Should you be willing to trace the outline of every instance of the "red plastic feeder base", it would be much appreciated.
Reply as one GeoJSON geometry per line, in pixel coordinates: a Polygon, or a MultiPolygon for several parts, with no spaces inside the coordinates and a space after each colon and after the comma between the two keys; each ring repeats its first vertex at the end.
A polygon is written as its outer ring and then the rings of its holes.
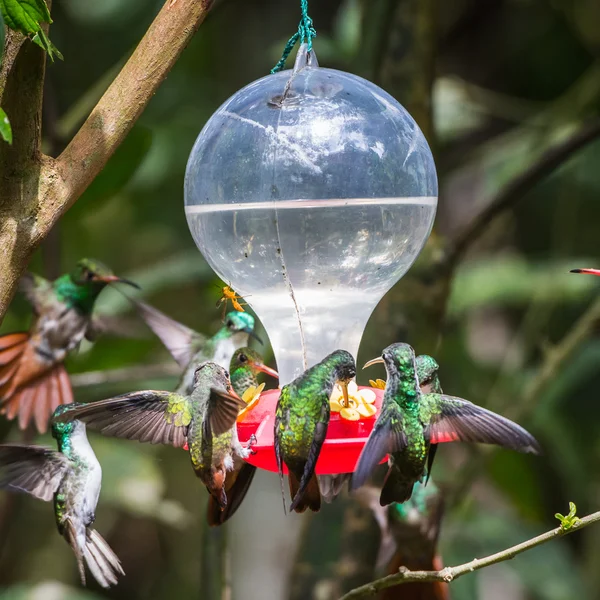
{"type": "MultiPolygon", "coordinates": [[[[373,390],[376,395],[375,405],[377,409],[376,415],[356,421],[343,420],[339,414],[332,412],[326,438],[322,447],[316,467],[316,474],[336,474],[353,472],[361,452],[372,430],[377,417],[380,412],[383,395],[383,390],[375,388],[367,388],[373,390]]],[[[239,439],[243,444],[247,443],[253,433],[256,437],[256,442],[252,447],[255,452],[246,461],[261,469],[277,472],[277,466],[274,448],[274,431],[275,411],[280,390],[269,390],[262,393],[258,403],[247,413],[243,415],[237,424],[239,439]]],[[[359,386],[360,390],[368,386],[359,386]]],[[[288,472],[284,464],[284,473],[288,472]]]]}

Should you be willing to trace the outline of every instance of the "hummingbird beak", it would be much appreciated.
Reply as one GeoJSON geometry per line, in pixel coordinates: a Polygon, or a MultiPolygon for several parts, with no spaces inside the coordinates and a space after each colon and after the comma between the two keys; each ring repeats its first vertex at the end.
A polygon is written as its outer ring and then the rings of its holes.
{"type": "Polygon", "coordinates": [[[255,333],[253,329],[247,328],[240,330],[244,332],[245,332],[249,335],[255,339],[262,345],[264,345],[264,344],[261,338],[255,333]]]}
{"type": "Polygon", "coordinates": [[[573,269],[569,272],[573,273],[590,274],[598,276],[600,276],[600,269],[593,269],[589,268],[587,269],[573,269]]]}
{"type": "Polygon", "coordinates": [[[378,357],[376,358],[371,360],[364,364],[363,369],[365,369],[379,363],[384,363],[384,361],[382,357],[378,357]]]}
{"type": "Polygon", "coordinates": [[[257,362],[253,362],[255,363],[252,363],[253,367],[260,371],[277,379],[278,379],[278,372],[275,370],[267,366],[262,363],[257,362]]]}
{"type": "Polygon", "coordinates": [[[230,396],[238,400],[242,400],[242,399],[235,391],[231,383],[229,382],[226,387],[226,393],[230,396]]]}
{"type": "Polygon", "coordinates": [[[342,390],[343,397],[344,401],[344,406],[346,407],[350,407],[349,403],[348,384],[348,380],[341,380],[338,382],[342,390]]]}
{"type": "Polygon", "coordinates": [[[94,280],[103,282],[108,284],[113,283],[123,283],[131,286],[137,289],[141,289],[139,285],[130,280],[113,275],[105,275],[107,276],[94,277],[94,280]]]}

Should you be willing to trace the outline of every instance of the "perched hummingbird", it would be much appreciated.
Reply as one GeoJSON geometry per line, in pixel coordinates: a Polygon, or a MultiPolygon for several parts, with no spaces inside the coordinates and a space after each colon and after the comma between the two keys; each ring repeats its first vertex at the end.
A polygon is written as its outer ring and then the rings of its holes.
{"type": "Polygon", "coordinates": [[[51,282],[37,275],[26,274],[21,281],[21,289],[33,306],[35,317],[28,333],[13,333],[0,337],[0,412],[12,421],[18,414],[20,428],[25,429],[33,418],[38,431],[42,433],[46,431],[48,421],[57,405],[71,403],[73,399],[69,378],[63,364],[69,352],[78,347],[83,338],[92,339],[105,328],[100,318],[92,316],[95,300],[108,283],[121,282],[138,287],[133,282],[117,277],[105,265],[87,258],[79,261],[73,272],[66,274],[51,282]]]}
{"type": "Polygon", "coordinates": [[[495,444],[523,452],[539,453],[539,446],[536,440],[520,426],[501,416],[462,399],[437,393],[421,394],[417,377],[414,351],[408,344],[398,343],[387,347],[380,357],[366,363],[365,368],[373,364],[383,362],[386,368],[387,379],[381,411],[370,436],[360,455],[351,484],[351,489],[355,490],[364,484],[373,470],[387,454],[389,467],[380,497],[381,506],[385,506],[393,502],[403,503],[410,498],[415,481],[422,481],[426,474],[430,445],[446,441],[459,441],[495,444]]]}
{"type": "MultiPolygon", "coordinates": [[[[225,491],[227,498],[227,505],[223,510],[211,495],[207,509],[207,520],[210,526],[222,524],[230,518],[241,504],[251,484],[257,468],[243,460],[235,454],[233,470],[227,474],[225,482],[225,491]]],[[[261,371],[278,379],[278,373],[264,364],[263,360],[259,353],[249,348],[241,348],[236,351],[231,359],[230,370],[230,380],[234,391],[238,396],[242,397],[245,391],[252,386],[258,387],[257,376],[261,371]]]]}
{"type": "MultiPolygon", "coordinates": [[[[237,395],[233,395],[227,371],[215,363],[205,362],[196,369],[191,395],[184,395],[172,392],[149,390],[129,393],[112,398],[78,406],[56,418],[64,421],[81,420],[91,428],[109,436],[146,442],[166,444],[181,448],[188,444],[193,470],[206,486],[220,510],[226,510],[228,506],[226,477],[234,468],[235,457],[246,459],[250,452],[250,448],[243,448],[238,439],[236,421],[239,410],[246,405],[237,395]]],[[[230,508],[228,516],[233,514],[230,508]]]]}
{"type": "Polygon", "coordinates": [[[226,314],[222,327],[213,337],[207,338],[203,335],[172,319],[152,306],[137,300],[132,300],[144,321],[160,339],[178,364],[185,370],[175,392],[189,396],[193,386],[194,374],[198,366],[205,361],[213,361],[225,369],[229,368],[231,359],[235,350],[247,346],[249,336],[253,337],[262,344],[262,340],[254,333],[255,322],[253,316],[245,312],[232,311],[226,314]]]}
{"type": "MultiPolygon", "coordinates": [[[[402,504],[393,503],[386,507],[379,506],[379,489],[369,486],[365,486],[356,492],[357,500],[371,509],[381,531],[381,544],[377,560],[376,571],[394,575],[402,567],[412,570],[437,571],[443,569],[443,562],[437,550],[438,539],[444,510],[443,496],[431,481],[426,487],[419,483],[415,483],[410,500],[402,504]]],[[[448,584],[441,582],[429,582],[425,583],[409,583],[402,586],[401,596],[402,600],[449,600],[448,584]]],[[[379,593],[378,600],[395,600],[398,596],[398,589],[389,588],[379,593]]]]}
{"type": "MultiPolygon", "coordinates": [[[[416,357],[417,376],[422,394],[431,392],[442,393],[437,373],[439,366],[435,360],[431,357],[426,355],[416,357]]],[[[322,475],[318,477],[321,495],[325,502],[330,503],[338,496],[342,489],[345,482],[350,481],[352,477],[352,473],[344,473],[335,475],[322,475]]],[[[427,472],[429,477],[430,470],[435,456],[437,444],[431,444],[428,459],[428,467],[427,472]]]]}
{"type": "Polygon", "coordinates": [[[573,269],[570,271],[571,273],[590,274],[598,276],[600,276],[600,269],[586,268],[582,269],[573,269]]]}
{"type": "Polygon", "coordinates": [[[356,367],[354,359],[351,354],[343,350],[337,350],[306,371],[289,384],[283,387],[277,404],[274,431],[275,452],[280,476],[283,482],[283,462],[288,467],[290,492],[292,500],[290,511],[303,512],[308,508],[316,512],[320,509],[321,497],[315,469],[321,448],[326,436],[330,417],[330,407],[329,400],[335,384],[339,382],[344,394],[344,400],[348,403],[347,384],[356,376],[356,367]]]}
{"type": "Polygon", "coordinates": [[[271,377],[278,378],[278,373],[273,369],[265,365],[262,356],[251,348],[245,347],[235,351],[232,357],[229,367],[230,378],[234,391],[241,397],[246,390],[251,386],[258,387],[258,382],[257,377],[260,372],[270,375],[271,377]]]}
{"type": "MultiPolygon", "coordinates": [[[[58,451],[38,446],[10,444],[0,445],[0,487],[14,491],[25,492],[44,501],[54,500],[55,515],[58,531],[70,545],[76,557],[82,584],[86,583],[84,560],[94,577],[102,587],[107,588],[117,583],[117,577],[124,574],[120,561],[100,534],[92,528],[101,487],[102,470],[87,437],[85,424],[76,420],[67,423],[52,422],[52,435],[57,440],[58,451]]],[[[53,416],[65,415],[76,408],[76,404],[58,406],[53,416]]]]}

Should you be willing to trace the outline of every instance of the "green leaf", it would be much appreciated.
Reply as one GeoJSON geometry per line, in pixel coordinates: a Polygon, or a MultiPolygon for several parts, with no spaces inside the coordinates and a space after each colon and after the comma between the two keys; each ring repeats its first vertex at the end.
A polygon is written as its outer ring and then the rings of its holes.
{"type": "Polygon", "coordinates": [[[54,62],[54,56],[61,60],[65,60],[62,54],[50,40],[42,29],[39,30],[32,39],[32,41],[46,51],[50,59],[54,62]]]}
{"type": "Polygon", "coordinates": [[[574,527],[579,523],[580,519],[576,515],[576,506],[574,502],[569,502],[569,506],[570,510],[568,515],[564,516],[559,513],[555,513],[555,518],[559,520],[561,524],[560,528],[566,531],[574,527]]]}
{"type": "Polygon", "coordinates": [[[0,108],[0,135],[5,142],[12,144],[13,137],[12,134],[12,129],[8,118],[6,114],[2,108],[0,108]]]}
{"type": "Polygon", "coordinates": [[[49,11],[44,0],[0,0],[0,9],[7,25],[12,29],[28,35],[36,33],[40,30],[40,23],[52,23],[49,11]]]}
{"type": "Polygon", "coordinates": [[[22,33],[28,36],[32,37],[32,41],[41,47],[47,52],[49,57],[53,62],[55,56],[61,59],[63,58],[61,54],[51,42],[41,28],[41,23],[52,23],[52,21],[49,10],[44,0],[0,0],[0,10],[7,26],[14,30],[22,33]]]}

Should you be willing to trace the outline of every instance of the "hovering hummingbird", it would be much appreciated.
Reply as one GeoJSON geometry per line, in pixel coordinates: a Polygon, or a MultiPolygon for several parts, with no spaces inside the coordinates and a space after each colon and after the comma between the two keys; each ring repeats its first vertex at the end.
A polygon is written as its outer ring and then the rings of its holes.
{"type": "Polygon", "coordinates": [[[460,441],[495,444],[523,452],[539,453],[539,446],[536,440],[520,426],[501,416],[462,399],[437,393],[421,394],[417,377],[414,351],[408,344],[399,343],[386,347],[381,357],[369,361],[364,367],[383,362],[386,368],[387,380],[381,411],[369,438],[360,455],[351,484],[351,489],[355,490],[364,484],[373,470],[387,454],[389,467],[380,497],[381,506],[385,506],[393,502],[403,503],[410,498],[415,481],[422,481],[426,474],[430,444],[446,441],[460,441]]]}
{"type": "Polygon", "coordinates": [[[238,439],[236,421],[239,410],[246,405],[237,395],[233,395],[227,371],[215,363],[205,362],[196,369],[191,395],[184,395],[172,392],[149,390],[130,393],[108,399],[77,406],[56,418],[60,421],[82,420],[91,428],[109,436],[146,442],[166,444],[181,448],[188,444],[193,470],[205,485],[220,510],[227,510],[228,504],[226,489],[227,473],[233,471],[235,458],[247,459],[251,448],[243,448],[238,439]]]}
{"type": "Polygon", "coordinates": [[[571,273],[590,274],[598,276],[600,276],[600,269],[586,268],[582,269],[573,269],[570,271],[571,273]]]}
{"type": "MultiPolygon", "coordinates": [[[[410,570],[438,571],[443,569],[443,563],[437,549],[439,534],[444,511],[443,497],[436,486],[431,482],[426,486],[415,482],[410,500],[402,504],[393,503],[383,508],[379,503],[379,489],[369,486],[365,486],[356,492],[357,500],[371,509],[381,531],[381,542],[375,570],[389,574],[396,574],[402,566],[410,570]]],[[[441,582],[429,582],[425,583],[409,583],[402,586],[401,596],[403,600],[449,600],[448,584],[441,582]]],[[[379,600],[395,600],[398,596],[398,589],[388,588],[379,594],[379,600]]]]}
{"type": "Polygon", "coordinates": [[[179,394],[190,395],[193,386],[194,374],[198,366],[205,361],[213,361],[225,369],[229,368],[233,353],[238,349],[247,345],[249,336],[253,337],[262,344],[262,340],[254,333],[255,320],[253,316],[245,312],[232,311],[226,314],[222,327],[213,337],[207,338],[203,335],[172,319],[152,306],[137,300],[132,300],[139,313],[146,323],[159,338],[176,361],[184,371],[176,390],[179,394]]]}
{"type": "MultiPolygon", "coordinates": [[[[106,542],[92,526],[100,492],[102,474],[101,467],[87,438],[85,423],[75,420],[68,423],[52,422],[52,435],[57,441],[58,451],[38,446],[10,444],[0,445],[0,488],[27,493],[44,501],[54,500],[55,515],[58,531],[70,545],[76,557],[82,584],[86,583],[84,560],[94,577],[102,587],[107,588],[117,583],[117,577],[124,574],[120,561],[106,542]]],[[[58,406],[53,416],[64,415],[75,408],[76,404],[58,406]]]]}
{"type": "Polygon", "coordinates": [[[283,387],[277,404],[274,431],[275,452],[280,476],[283,482],[283,462],[288,467],[290,492],[292,500],[290,511],[303,512],[308,508],[316,512],[320,509],[321,497],[315,469],[321,448],[326,436],[330,415],[330,407],[329,400],[335,384],[339,383],[343,391],[345,402],[348,403],[347,384],[356,376],[356,367],[354,359],[351,354],[343,350],[337,350],[309,369],[289,384],[283,387]]]}
{"type": "Polygon", "coordinates": [[[115,282],[125,283],[137,287],[133,282],[117,277],[105,265],[87,258],[78,262],[75,269],[52,282],[34,274],[26,274],[21,281],[21,288],[34,309],[35,318],[28,333],[12,333],[0,337],[0,412],[12,421],[18,414],[20,428],[25,429],[33,418],[40,434],[46,432],[48,420],[58,405],[71,403],[73,399],[69,378],[63,363],[70,351],[78,347],[83,338],[92,339],[105,328],[101,319],[93,316],[94,302],[107,284],[115,282]]]}
{"type": "MultiPolygon", "coordinates": [[[[210,526],[220,525],[225,522],[234,514],[241,504],[251,484],[257,468],[245,461],[235,454],[233,470],[227,474],[225,482],[225,493],[227,497],[227,505],[223,510],[212,495],[210,496],[207,511],[207,520],[210,526]]],[[[248,388],[258,386],[257,377],[260,371],[278,379],[278,373],[264,364],[263,360],[259,353],[249,348],[241,348],[236,351],[231,359],[230,370],[230,379],[234,392],[241,397],[248,388]]]]}

